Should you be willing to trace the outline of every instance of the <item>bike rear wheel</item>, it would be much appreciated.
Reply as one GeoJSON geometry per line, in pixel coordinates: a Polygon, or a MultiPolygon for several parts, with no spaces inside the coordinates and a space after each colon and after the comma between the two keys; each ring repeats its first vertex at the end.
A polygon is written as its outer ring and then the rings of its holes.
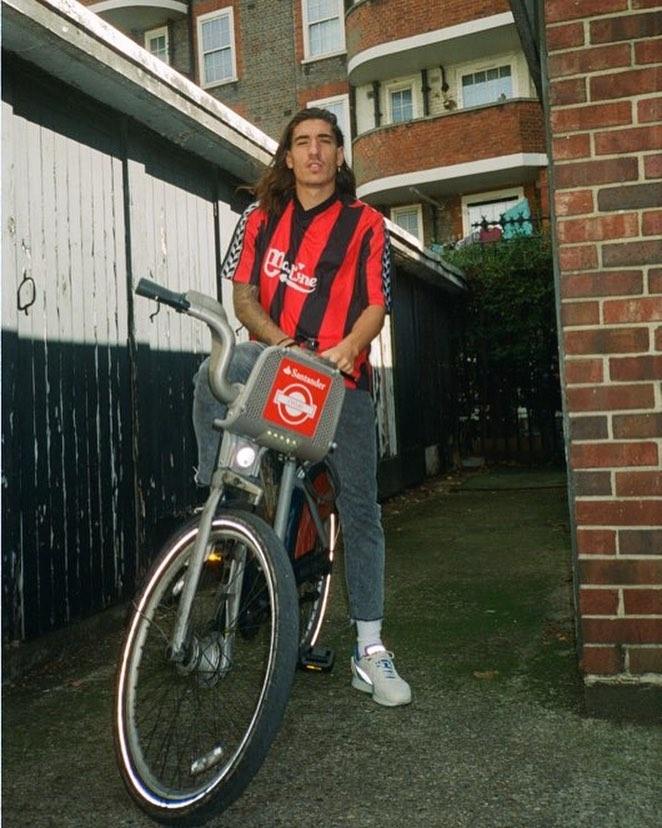
{"type": "Polygon", "coordinates": [[[118,664],[114,717],[115,746],[120,771],[130,795],[149,816],[166,824],[201,825],[214,813],[220,813],[240,795],[259,768],[280,725],[287,702],[296,663],[298,636],[296,606],[297,598],[291,565],[280,540],[266,523],[250,512],[226,511],[214,518],[208,549],[190,615],[183,662],[175,663],[169,656],[169,646],[179,600],[198,531],[197,521],[190,522],[171,538],[153,566],[134,607],[118,664]]]}
{"type": "Polygon", "coordinates": [[[335,501],[335,487],[333,478],[326,464],[320,464],[309,472],[310,490],[314,497],[318,513],[325,530],[326,538],[321,536],[314,521],[307,500],[303,500],[291,528],[289,542],[299,601],[299,649],[302,654],[316,644],[328,605],[333,559],[339,533],[339,523],[335,501]]]}

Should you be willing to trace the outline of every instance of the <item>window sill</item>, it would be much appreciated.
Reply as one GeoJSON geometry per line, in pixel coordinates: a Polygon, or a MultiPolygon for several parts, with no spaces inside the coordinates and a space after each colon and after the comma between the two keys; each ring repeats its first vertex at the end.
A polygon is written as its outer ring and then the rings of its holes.
{"type": "Polygon", "coordinates": [[[321,55],[317,55],[312,57],[307,57],[300,61],[302,65],[317,62],[331,58],[342,56],[346,56],[347,52],[345,48],[338,51],[321,55]]]}
{"type": "Polygon", "coordinates": [[[226,85],[237,82],[239,80],[238,76],[233,76],[233,77],[205,84],[202,84],[202,88],[206,90],[212,89],[217,87],[226,85]]]}

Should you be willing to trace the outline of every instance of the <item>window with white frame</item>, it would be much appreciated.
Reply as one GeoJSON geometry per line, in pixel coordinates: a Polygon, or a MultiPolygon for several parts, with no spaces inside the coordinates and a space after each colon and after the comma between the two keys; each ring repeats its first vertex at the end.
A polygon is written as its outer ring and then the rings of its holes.
{"type": "Polygon", "coordinates": [[[390,119],[392,123],[398,123],[412,120],[414,116],[413,93],[413,88],[410,86],[402,88],[389,90],[389,108],[391,117],[390,119]]]}
{"type": "Polygon", "coordinates": [[[513,87],[512,68],[510,64],[483,69],[473,72],[462,74],[461,82],[462,92],[462,102],[464,107],[469,107],[493,103],[497,101],[513,97],[513,87]]]}
{"type": "Polygon", "coordinates": [[[500,222],[500,216],[524,197],[522,187],[511,190],[505,190],[462,197],[464,234],[469,235],[485,219],[489,228],[500,222]]]}
{"type": "Polygon", "coordinates": [[[410,121],[415,118],[420,117],[420,89],[416,88],[416,77],[406,77],[392,80],[384,84],[384,98],[386,114],[385,123],[401,123],[410,121]]]}
{"type": "Polygon", "coordinates": [[[392,208],[390,212],[392,221],[396,224],[416,237],[422,242],[423,240],[423,230],[422,211],[420,203],[392,208]]]}
{"type": "Polygon", "coordinates": [[[169,64],[169,47],[168,28],[165,26],[152,30],[146,31],[144,35],[144,44],[146,50],[163,61],[169,64]]]}
{"type": "Polygon", "coordinates": [[[349,110],[349,95],[342,95],[329,98],[315,100],[307,102],[307,108],[317,107],[332,112],[336,117],[338,125],[343,133],[344,141],[344,153],[348,164],[351,164],[351,134],[349,110]]]}
{"type": "Polygon", "coordinates": [[[233,9],[229,7],[221,10],[212,12],[198,17],[199,64],[201,84],[204,88],[236,80],[236,57],[235,53],[233,9]]]}
{"type": "Polygon", "coordinates": [[[304,28],[304,38],[305,58],[314,59],[343,52],[345,48],[343,4],[341,0],[302,0],[304,28]]]}

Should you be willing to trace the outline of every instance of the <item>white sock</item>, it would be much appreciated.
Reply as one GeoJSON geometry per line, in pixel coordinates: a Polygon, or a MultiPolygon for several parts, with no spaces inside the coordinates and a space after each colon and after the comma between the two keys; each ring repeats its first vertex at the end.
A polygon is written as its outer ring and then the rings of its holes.
{"type": "Polygon", "coordinates": [[[356,621],[357,633],[357,648],[359,656],[369,655],[386,649],[381,640],[381,635],[382,619],[371,621],[356,621]]]}

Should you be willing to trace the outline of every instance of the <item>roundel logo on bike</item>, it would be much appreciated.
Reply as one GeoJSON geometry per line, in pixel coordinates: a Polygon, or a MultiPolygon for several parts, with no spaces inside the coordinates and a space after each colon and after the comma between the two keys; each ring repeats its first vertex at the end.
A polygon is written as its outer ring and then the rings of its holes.
{"type": "Polygon", "coordinates": [[[278,369],[263,411],[263,417],[279,426],[295,431],[307,437],[313,436],[319,422],[330,387],[329,377],[309,366],[300,364],[289,358],[284,358],[278,369]]]}

